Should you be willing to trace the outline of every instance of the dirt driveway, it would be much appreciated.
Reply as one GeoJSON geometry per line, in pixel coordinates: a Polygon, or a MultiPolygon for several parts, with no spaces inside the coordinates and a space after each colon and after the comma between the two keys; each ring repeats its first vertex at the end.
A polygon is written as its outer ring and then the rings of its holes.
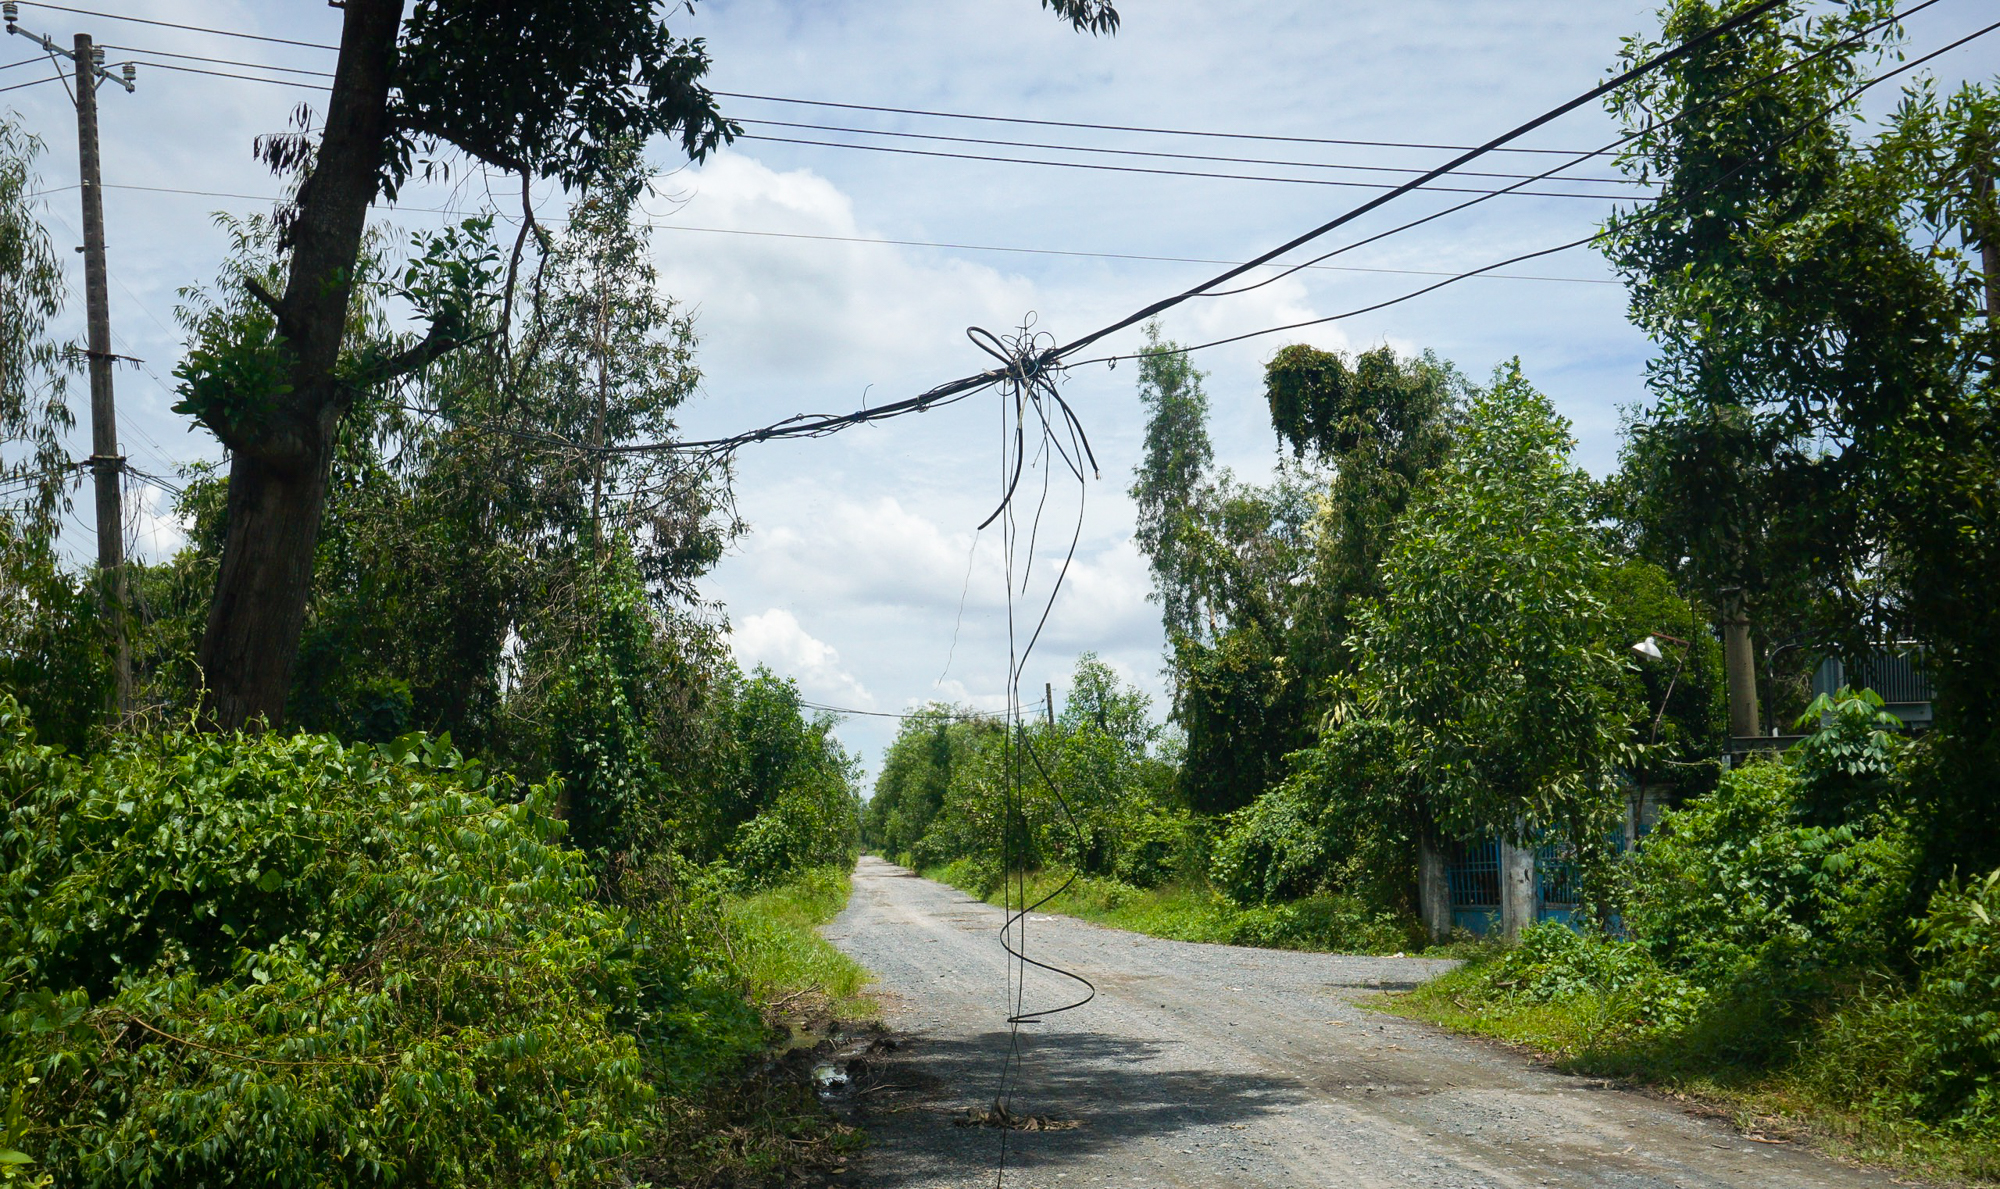
{"type": "MultiPolygon", "coordinates": [[[[831,941],[875,972],[898,1047],[858,1061],[845,1096],[874,1138],[870,1152],[836,1183],[895,1188],[992,1186],[1005,1137],[1006,1186],[1078,1189],[1087,1186],[1591,1187],[1851,1187],[1895,1185],[1887,1175],[1847,1167],[1798,1147],[1750,1142],[1719,1123],[1688,1116],[1669,1103],[1541,1069],[1497,1048],[1361,1009],[1355,1001],[1380,989],[1408,987],[1450,966],[1440,961],[1302,954],[1165,941],[1037,913],[1028,923],[1029,956],[1084,973],[1100,990],[1090,1006],[1021,1028],[1012,1112],[1046,1117],[1061,1129],[1028,1131],[953,1124],[969,1110],[990,1108],[1010,1044],[999,910],[875,858],[862,858],[848,909],[824,930],[831,941]]],[[[1025,994],[1029,1008],[1068,1002],[1075,984],[1033,973],[1025,994]]]]}

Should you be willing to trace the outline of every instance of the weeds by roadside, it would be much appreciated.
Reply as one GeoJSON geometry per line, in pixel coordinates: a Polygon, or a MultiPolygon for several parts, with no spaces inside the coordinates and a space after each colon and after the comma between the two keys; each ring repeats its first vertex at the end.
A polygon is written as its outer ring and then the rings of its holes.
{"type": "Polygon", "coordinates": [[[1909,1090],[1895,1091],[1897,1057],[1935,1047],[1918,1029],[1889,1030],[1895,1018],[1913,1019],[1915,999],[1875,989],[1859,989],[1806,1017],[1778,1019],[1782,1004],[1748,984],[1721,992],[1695,987],[1654,963],[1633,943],[1579,936],[1560,926],[1544,925],[1527,930],[1519,947],[1473,954],[1466,965],[1409,993],[1385,996],[1371,1007],[1527,1047],[1567,1072],[1646,1084],[1721,1114],[1763,1142],[1814,1142],[1834,1153],[1929,1179],[1989,1186],[2000,1183],[2000,1138],[1969,1108],[1958,1117],[1926,1119],[1909,1090]],[[1865,1049],[1851,1042],[1861,1032],[1876,1038],[1865,1049]]]}
{"type": "Polygon", "coordinates": [[[793,881],[752,893],[726,896],[720,906],[729,957],[769,1031],[766,1051],[740,1080],[715,1086],[704,1096],[670,1104],[654,1154],[637,1169],[643,1180],[695,1189],[733,1189],[771,1185],[842,1167],[866,1144],[864,1133],[832,1115],[816,1097],[810,1079],[812,1064],[847,1024],[875,1016],[875,1003],[860,993],[869,972],[830,945],[816,930],[844,908],[851,888],[847,872],[825,867],[808,870],[793,881]]]}
{"type": "MultiPolygon", "coordinates": [[[[1078,875],[1073,885],[1039,909],[1166,939],[1318,952],[1369,953],[1415,952],[1422,944],[1409,923],[1348,897],[1320,895],[1272,905],[1237,906],[1205,884],[1171,883],[1145,890],[1112,879],[1078,875]]],[[[924,875],[999,905],[1002,890],[989,885],[971,860],[927,870],[924,875]]],[[[1069,875],[1060,871],[1039,871],[1028,876],[1027,901],[1032,904],[1060,888],[1069,875]]],[[[1018,902],[1019,891],[1013,890],[1009,897],[1018,902]]]]}
{"type": "Polygon", "coordinates": [[[872,1018],[876,1011],[874,1003],[859,993],[870,977],[867,970],[820,937],[816,929],[836,916],[846,904],[850,888],[848,873],[832,868],[817,868],[788,884],[729,899],[724,908],[733,956],[755,1001],[767,1008],[785,1008],[817,996],[825,1013],[845,1019],[872,1018]]]}

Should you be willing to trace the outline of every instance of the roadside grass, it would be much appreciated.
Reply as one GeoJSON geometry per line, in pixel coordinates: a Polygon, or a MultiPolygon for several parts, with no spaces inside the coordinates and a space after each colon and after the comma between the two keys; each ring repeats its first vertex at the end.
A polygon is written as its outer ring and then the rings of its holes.
{"type": "Polygon", "coordinates": [[[764,1049],[739,1076],[723,1079],[698,1096],[669,1103],[656,1153],[635,1168],[638,1183],[748,1187],[821,1182],[843,1169],[866,1144],[865,1133],[833,1116],[815,1096],[809,1072],[813,1063],[846,1026],[875,1017],[875,1001],[861,994],[869,973],[819,936],[816,929],[839,913],[849,897],[850,881],[846,870],[823,867],[773,889],[723,897],[721,941],[766,1029],[764,1049]]]}
{"type": "Polygon", "coordinates": [[[768,1009],[815,996],[823,997],[827,1013],[839,1019],[871,1018],[878,1013],[874,1001],[860,993],[871,977],[866,969],[822,938],[816,930],[843,910],[852,888],[848,871],[822,867],[784,885],[728,899],[724,908],[732,954],[757,1004],[768,1009]]]}
{"type": "MultiPolygon", "coordinates": [[[[1114,880],[1079,875],[1071,886],[1037,909],[1165,939],[1317,952],[1374,953],[1415,952],[1419,944],[1408,923],[1345,897],[1318,896],[1278,905],[1239,907],[1204,884],[1172,883],[1146,890],[1114,880]]],[[[921,873],[999,906],[1003,891],[970,863],[962,860],[921,873]]],[[[1062,871],[1039,871],[1027,876],[1026,903],[1033,904],[1056,892],[1070,876],[1062,871]]],[[[1005,898],[1017,907],[1021,902],[1020,885],[1010,882],[1005,898]]]]}
{"type": "Polygon", "coordinates": [[[1508,973],[1503,949],[1470,954],[1466,964],[1410,992],[1382,995],[1366,1007],[1525,1047],[1560,1071],[1649,1086],[1728,1120],[1756,1141],[1810,1143],[1845,1159],[1884,1166],[1901,1175],[1961,1185],[2000,1186],[2000,1135],[1936,1126],[1854,1102],[1851,1073],[1829,1085],[1825,1069],[1861,1059],[1852,1049],[1825,1043],[1838,1012],[1802,1023],[1791,1042],[1770,1039],[1771,1021],[1751,1005],[1730,1006],[1693,1023],[1671,1028],[1655,1022],[1657,1003],[1641,992],[1578,987],[1547,1000],[1521,994],[1508,973]],[[1749,1053],[1778,1054],[1761,1060],[1749,1053]]]}

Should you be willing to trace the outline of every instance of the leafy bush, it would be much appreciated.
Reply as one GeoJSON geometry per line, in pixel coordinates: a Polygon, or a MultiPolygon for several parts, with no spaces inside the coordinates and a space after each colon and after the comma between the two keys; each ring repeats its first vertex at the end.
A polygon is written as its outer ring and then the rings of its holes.
{"type": "Polygon", "coordinates": [[[1112,875],[1119,881],[1140,888],[1155,888],[1171,881],[1199,878],[1205,866],[1207,835],[1204,822],[1187,811],[1151,808],[1129,815],[1121,826],[1112,875]]]}
{"type": "Polygon", "coordinates": [[[1740,980],[1766,980],[1787,997],[1827,990],[1827,978],[1887,963],[1901,928],[1897,913],[1911,877],[1912,848],[1907,829],[1896,818],[1823,827],[1800,823],[1801,798],[1807,788],[1798,765],[1759,761],[1730,772],[1713,792],[1666,816],[1638,858],[1627,920],[1633,933],[1662,965],[1709,987],[1740,980]]]}
{"type": "Polygon", "coordinates": [[[1385,722],[1365,720],[1347,723],[1324,738],[1318,747],[1291,754],[1287,779],[1233,817],[1215,850],[1210,874],[1218,889],[1239,905],[1265,904],[1326,891],[1349,892],[1380,908],[1407,908],[1403,875],[1415,861],[1396,760],[1394,728],[1385,722]]]}
{"type": "Polygon", "coordinates": [[[37,744],[17,707],[0,699],[0,793],[9,805],[0,841],[0,1065],[14,1085],[36,1076],[21,1143],[65,1184],[599,1184],[650,1141],[659,1086],[687,1085],[739,1058],[762,1038],[759,1023],[725,978],[658,914],[633,916],[593,900],[598,876],[583,854],[563,848],[551,789],[493,780],[445,746],[409,738],[386,747],[345,747],[323,736],[223,737],[178,731],[121,741],[88,766],[37,744]]]}
{"type": "Polygon", "coordinates": [[[2000,1135],[2000,873],[1999,869],[1966,887],[1954,881],[1939,889],[1919,930],[1918,956],[1924,964],[1916,987],[1904,995],[1892,985],[1873,987],[1829,1021],[1808,1061],[1807,1073],[1826,1093],[1869,1105],[1879,1113],[1967,1135],[2000,1135]]]}

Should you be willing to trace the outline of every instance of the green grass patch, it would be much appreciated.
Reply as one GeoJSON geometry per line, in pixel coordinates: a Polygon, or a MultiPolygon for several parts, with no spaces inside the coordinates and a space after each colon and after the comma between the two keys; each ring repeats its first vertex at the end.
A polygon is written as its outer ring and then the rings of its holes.
{"type": "Polygon", "coordinates": [[[828,943],[816,930],[843,910],[851,890],[848,872],[834,868],[819,868],[790,883],[755,893],[729,898],[724,909],[732,954],[755,999],[764,1006],[776,1005],[818,994],[827,998],[832,1015],[848,1019],[874,1016],[877,1007],[860,992],[871,977],[866,969],[828,943]]]}
{"type": "Polygon", "coordinates": [[[1922,1045],[1922,1038],[1885,1035],[1885,1011],[1865,994],[1822,1006],[1811,1014],[1788,1013],[1785,1000],[1749,987],[1705,991],[1651,964],[1631,944],[1595,939],[1558,939],[1559,925],[1526,933],[1521,948],[1474,951],[1465,965],[1408,993],[1382,996],[1370,1007],[1530,1048],[1563,1071],[1654,1086],[1722,1112],[1750,1135],[1814,1143],[1842,1156],[1926,1179],[1988,1186],[2000,1184],[2000,1134],[1978,1122],[1924,1120],[1859,1087],[1885,1080],[1867,1068],[1870,1049],[1907,1050],[1922,1045]],[[1844,1034],[1864,1031],[1874,1038],[1865,1046],[1844,1034]]]}
{"type": "MultiPolygon", "coordinates": [[[[1419,943],[1408,923],[1392,914],[1371,909],[1353,897],[1317,896],[1276,905],[1238,906],[1203,884],[1172,883],[1148,890],[1100,877],[1078,876],[1070,887],[1037,909],[1166,939],[1318,952],[1369,953],[1414,952],[1419,943]]],[[[952,885],[997,905],[1002,903],[1001,889],[988,883],[972,864],[964,860],[924,872],[926,877],[952,885]]],[[[1043,870],[1027,877],[1026,901],[1033,904],[1061,887],[1068,874],[1043,870]]],[[[1018,906],[1021,895],[1018,883],[1008,886],[1007,899],[1018,906]]]]}

